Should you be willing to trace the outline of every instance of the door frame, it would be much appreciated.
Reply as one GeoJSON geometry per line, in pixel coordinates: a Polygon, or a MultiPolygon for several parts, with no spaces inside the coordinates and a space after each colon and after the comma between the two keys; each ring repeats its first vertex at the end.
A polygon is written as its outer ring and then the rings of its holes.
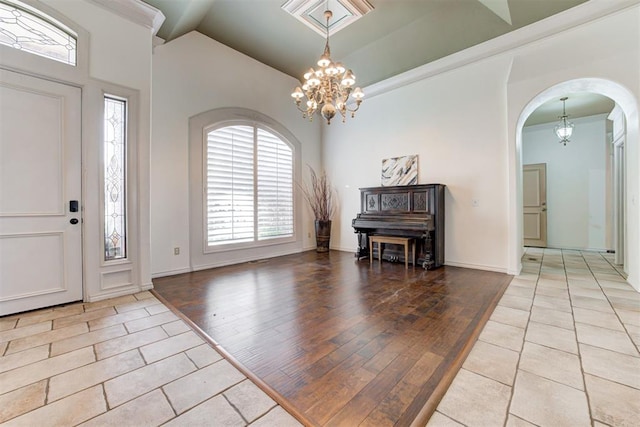
{"type": "Polygon", "coordinates": [[[625,248],[626,242],[625,236],[626,232],[626,223],[625,219],[626,201],[625,192],[626,182],[625,159],[625,150],[624,135],[613,142],[613,195],[614,237],[615,263],[622,266],[626,273],[626,264],[625,260],[626,256],[626,252],[625,248]]]}
{"type": "Polygon", "coordinates": [[[89,32],[51,7],[33,0],[21,0],[27,4],[58,20],[77,34],[77,65],[72,66],[0,44],[0,68],[19,73],[76,87],[81,88],[81,150],[82,176],[81,180],[83,229],[82,240],[83,300],[89,302],[135,293],[153,288],[150,271],[149,200],[148,192],[149,180],[149,130],[137,125],[142,116],[145,126],[150,126],[150,87],[141,95],[140,91],[91,77],[89,70],[89,32]],[[104,262],[104,238],[100,227],[101,205],[101,147],[95,142],[103,140],[103,101],[105,92],[129,100],[130,122],[127,133],[128,143],[127,184],[127,205],[130,258],[113,262],[104,262]]]}

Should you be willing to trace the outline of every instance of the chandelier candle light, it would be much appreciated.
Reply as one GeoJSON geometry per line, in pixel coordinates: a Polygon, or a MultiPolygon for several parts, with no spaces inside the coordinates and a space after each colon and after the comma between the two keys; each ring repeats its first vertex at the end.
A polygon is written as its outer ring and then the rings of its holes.
{"type": "Polygon", "coordinates": [[[574,124],[567,120],[568,116],[565,109],[565,103],[568,97],[564,97],[560,99],[563,103],[563,114],[558,117],[562,120],[555,127],[555,132],[557,136],[560,140],[559,142],[566,146],[567,142],[570,142],[570,138],[573,132],[574,124]]]}
{"type": "Polygon", "coordinates": [[[301,87],[296,87],[292,95],[299,110],[303,112],[303,116],[311,121],[315,112],[320,109],[321,114],[327,121],[328,126],[337,111],[341,114],[345,123],[347,113],[351,112],[352,119],[361,104],[364,93],[359,86],[353,89],[355,82],[355,76],[352,71],[347,69],[339,62],[334,63],[330,57],[329,36],[329,21],[333,13],[328,9],[324,14],[327,22],[326,27],[326,42],[323,54],[317,62],[319,68],[315,70],[311,67],[304,75],[305,81],[301,87]],[[350,110],[347,106],[350,96],[355,99],[356,107],[350,110]],[[306,96],[306,109],[301,108],[301,100],[306,96]]]}

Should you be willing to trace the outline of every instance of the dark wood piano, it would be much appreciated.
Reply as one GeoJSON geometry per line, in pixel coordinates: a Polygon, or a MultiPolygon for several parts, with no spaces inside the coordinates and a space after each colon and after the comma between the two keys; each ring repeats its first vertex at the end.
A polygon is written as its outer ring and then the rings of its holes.
{"type": "MultiPolygon", "coordinates": [[[[356,254],[357,259],[369,257],[369,235],[384,235],[408,237],[414,237],[416,241],[416,264],[428,269],[438,268],[444,264],[444,217],[445,213],[444,198],[445,185],[439,184],[423,184],[417,185],[360,188],[361,196],[361,212],[352,221],[352,225],[358,237],[358,246],[356,254]]],[[[384,246],[383,259],[389,261],[404,262],[404,251],[402,246],[389,244],[384,246]]],[[[374,259],[377,255],[377,246],[374,250],[374,259]]]]}

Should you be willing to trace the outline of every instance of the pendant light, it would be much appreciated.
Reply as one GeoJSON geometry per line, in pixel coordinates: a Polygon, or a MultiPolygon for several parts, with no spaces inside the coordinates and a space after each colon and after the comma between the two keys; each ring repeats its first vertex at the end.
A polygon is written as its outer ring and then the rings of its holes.
{"type": "Polygon", "coordinates": [[[559,100],[563,102],[563,114],[559,118],[561,119],[559,123],[554,128],[556,134],[559,139],[559,142],[566,146],[567,142],[569,142],[575,125],[567,120],[568,116],[566,112],[565,104],[568,97],[564,97],[559,100]]]}

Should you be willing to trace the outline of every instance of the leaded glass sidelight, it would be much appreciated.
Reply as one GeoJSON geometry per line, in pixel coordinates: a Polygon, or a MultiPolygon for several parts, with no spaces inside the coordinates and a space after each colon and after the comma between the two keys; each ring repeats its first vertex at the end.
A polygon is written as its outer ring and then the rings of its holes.
{"type": "Polygon", "coordinates": [[[0,44],[75,66],[77,51],[77,35],[58,21],[20,2],[10,2],[0,1],[0,44]]]}
{"type": "Polygon", "coordinates": [[[126,100],[105,96],[104,101],[104,140],[103,144],[104,166],[104,237],[105,261],[126,258],[126,186],[126,133],[127,111],[126,100]]]}

